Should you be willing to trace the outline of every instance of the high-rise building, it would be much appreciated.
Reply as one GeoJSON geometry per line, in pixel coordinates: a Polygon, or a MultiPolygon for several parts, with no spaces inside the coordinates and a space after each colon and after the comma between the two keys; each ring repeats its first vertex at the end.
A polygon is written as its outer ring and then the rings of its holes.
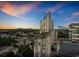
{"type": "Polygon", "coordinates": [[[69,24],[69,39],[73,41],[74,41],[78,40],[79,42],[79,23],[73,23],[69,24]]]}
{"type": "Polygon", "coordinates": [[[51,17],[51,13],[49,11],[45,16],[43,20],[41,21],[40,28],[40,38],[36,40],[35,40],[34,44],[35,42],[34,49],[34,56],[48,57],[51,56],[51,47],[53,43],[54,45],[54,29],[53,22],[51,17]]]}

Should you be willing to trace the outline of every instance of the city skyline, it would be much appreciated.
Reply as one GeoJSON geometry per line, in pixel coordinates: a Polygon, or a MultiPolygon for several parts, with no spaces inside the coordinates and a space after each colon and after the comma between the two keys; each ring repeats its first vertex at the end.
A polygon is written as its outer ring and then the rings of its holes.
{"type": "Polygon", "coordinates": [[[44,1],[37,1],[39,2],[34,1],[36,2],[30,1],[26,2],[28,1],[13,1],[11,2],[0,2],[0,29],[8,29],[23,28],[34,28],[36,29],[40,28],[40,22],[43,18],[45,14],[49,11],[51,12],[52,19],[54,22],[54,27],[56,28],[58,26],[65,26],[67,27],[69,23],[74,22],[79,22],[79,9],[78,5],[79,7],[79,2],[74,2],[70,1],[72,2],[68,1],[69,2],[65,1],[64,2],[60,1],[46,1],[42,2],[44,1]]]}

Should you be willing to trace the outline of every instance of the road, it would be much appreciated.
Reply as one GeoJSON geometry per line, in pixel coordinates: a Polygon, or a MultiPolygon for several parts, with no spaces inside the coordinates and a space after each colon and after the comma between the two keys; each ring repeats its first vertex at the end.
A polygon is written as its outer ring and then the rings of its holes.
{"type": "Polygon", "coordinates": [[[2,54],[6,52],[10,51],[14,48],[11,46],[8,46],[4,47],[0,47],[0,54],[2,54]]]}
{"type": "Polygon", "coordinates": [[[79,43],[73,43],[69,41],[62,41],[60,44],[60,48],[59,52],[63,54],[70,55],[79,55],[79,43]]]}

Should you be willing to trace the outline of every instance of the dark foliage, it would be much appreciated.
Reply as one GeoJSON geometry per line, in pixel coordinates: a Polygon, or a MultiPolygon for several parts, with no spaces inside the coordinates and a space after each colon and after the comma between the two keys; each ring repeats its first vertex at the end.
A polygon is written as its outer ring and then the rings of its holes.
{"type": "Polygon", "coordinates": [[[33,57],[33,50],[28,46],[30,45],[28,45],[24,47],[22,46],[20,47],[18,52],[19,54],[20,55],[26,57],[33,57]]]}
{"type": "Polygon", "coordinates": [[[0,38],[0,47],[3,46],[10,46],[11,44],[15,44],[17,41],[13,38],[0,38]]]}

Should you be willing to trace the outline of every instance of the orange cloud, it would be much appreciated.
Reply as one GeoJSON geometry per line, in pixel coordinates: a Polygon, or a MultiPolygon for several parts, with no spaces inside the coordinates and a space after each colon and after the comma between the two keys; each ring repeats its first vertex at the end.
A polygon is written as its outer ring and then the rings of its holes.
{"type": "Polygon", "coordinates": [[[28,12],[32,10],[32,8],[33,10],[35,6],[36,7],[38,3],[38,2],[31,3],[27,4],[24,4],[16,8],[14,5],[8,2],[3,2],[5,3],[0,4],[1,8],[1,10],[7,14],[11,15],[12,16],[16,16],[16,17],[20,15],[28,12]]]}
{"type": "Polygon", "coordinates": [[[15,9],[14,6],[9,3],[4,3],[1,9],[1,10],[7,14],[14,16],[18,15],[17,14],[15,9]]]}
{"type": "Polygon", "coordinates": [[[16,26],[10,25],[0,25],[0,29],[16,29],[16,26]]]}
{"type": "Polygon", "coordinates": [[[38,2],[34,2],[36,3],[25,4],[21,6],[17,9],[18,13],[19,14],[23,14],[30,11],[35,8],[36,8],[36,7],[38,4],[38,2]]]}

